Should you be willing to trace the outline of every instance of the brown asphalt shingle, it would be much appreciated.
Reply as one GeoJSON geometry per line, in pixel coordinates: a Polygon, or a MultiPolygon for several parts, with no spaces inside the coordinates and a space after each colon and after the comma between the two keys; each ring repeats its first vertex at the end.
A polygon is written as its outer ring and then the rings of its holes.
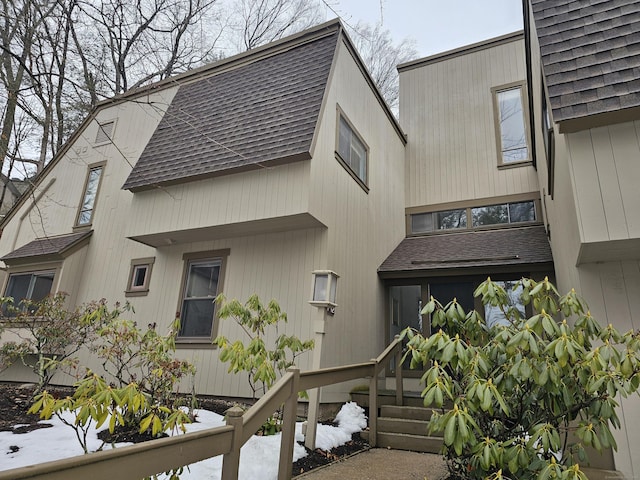
{"type": "Polygon", "coordinates": [[[3,261],[21,259],[38,256],[62,254],[92,234],[92,230],[84,232],[41,238],[32,241],[0,258],[3,261]]]}
{"type": "Polygon", "coordinates": [[[544,226],[536,226],[441,234],[405,238],[387,258],[378,269],[380,274],[396,272],[427,271],[458,268],[525,265],[553,262],[551,251],[544,226]]]}
{"type": "Polygon", "coordinates": [[[216,74],[216,66],[212,67],[212,75],[180,86],[174,99],[122,188],[134,191],[165,184],[184,182],[241,168],[259,168],[262,164],[277,161],[310,158],[310,149],[340,30],[336,27],[329,35],[295,45],[271,56],[259,55],[257,60],[248,57],[247,63],[232,70],[216,74]]]}
{"type": "Polygon", "coordinates": [[[636,0],[532,0],[534,17],[553,115],[556,122],[640,106],[640,3],[636,0]]]}

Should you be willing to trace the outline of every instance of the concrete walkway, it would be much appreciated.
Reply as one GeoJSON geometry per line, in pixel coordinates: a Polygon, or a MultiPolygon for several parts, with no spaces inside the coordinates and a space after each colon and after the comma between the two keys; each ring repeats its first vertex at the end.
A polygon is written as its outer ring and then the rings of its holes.
{"type": "Polygon", "coordinates": [[[445,463],[440,455],[404,451],[379,448],[373,448],[345,459],[300,475],[295,478],[303,480],[387,480],[391,479],[414,480],[442,480],[446,478],[448,472],[445,463]]]}

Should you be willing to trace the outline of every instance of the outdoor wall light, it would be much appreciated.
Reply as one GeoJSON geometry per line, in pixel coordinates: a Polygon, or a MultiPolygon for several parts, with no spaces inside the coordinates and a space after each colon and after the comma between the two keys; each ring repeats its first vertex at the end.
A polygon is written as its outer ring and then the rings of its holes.
{"type": "Polygon", "coordinates": [[[336,300],[337,281],[338,276],[335,272],[328,270],[317,270],[312,272],[313,278],[313,284],[312,299],[308,302],[317,307],[325,307],[329,313],[333,314],[334,310],[337,305],[336,300]]]}

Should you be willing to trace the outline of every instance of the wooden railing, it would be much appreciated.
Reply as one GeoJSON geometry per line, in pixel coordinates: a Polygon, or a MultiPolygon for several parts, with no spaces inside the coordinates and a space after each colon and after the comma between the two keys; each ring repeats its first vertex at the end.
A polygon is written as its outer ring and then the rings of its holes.
{"type": "MultiPolygon", "coordinates": [[[[396,337],[380,356],[368,362],[304,372],[292,368],[257,402],[245,412],[235,406],[227,412],[227,425],[215,428],[155,440],[110,450],[0,472],[0,480],[66,480],[74,478],[88,478],[92,480],[137,480],[223,454],[222,480],[237,480],[241,448],[248,440],[274,412],[284,404],[278,480],[291,479],[298,392],[362,378],[370,377],[369,400],[370,417],[369,424],[371,445],[376,446],[378,395],[378,377],[395,357],[396,402],[402,405],[403,391],[400,363],[401,357],[401,341],[396,337]]],[[[314,422],[318,419],[307,419],[314,422]]]]}

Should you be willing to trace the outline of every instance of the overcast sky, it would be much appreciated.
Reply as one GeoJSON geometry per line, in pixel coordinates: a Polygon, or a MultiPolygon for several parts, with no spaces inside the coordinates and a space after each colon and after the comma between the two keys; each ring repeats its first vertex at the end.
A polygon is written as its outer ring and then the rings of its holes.
{"type": "MultiPolygon", "coordinates": [[[[374,24],[381,22],[384,28],[390,30],[396,42],[408,37],[416,40],[416,49],[421,57],[427,56],[522,29],[522,0],[327,0],[347,23],[354,25],[360,20],[374,24]]],[[[327,19],[335,18],[335,14],[327,9],[327,19]]]]}

